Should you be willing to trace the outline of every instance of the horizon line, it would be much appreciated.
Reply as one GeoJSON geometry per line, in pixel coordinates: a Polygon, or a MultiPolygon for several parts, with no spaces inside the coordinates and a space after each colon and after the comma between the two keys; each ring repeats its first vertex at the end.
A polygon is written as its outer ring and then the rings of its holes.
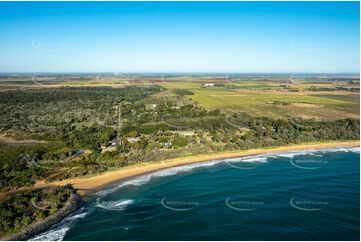
{"type": "Polygon", "coordinates": [[[178,75],[179,74],[187,75],[189,74],[194,75],[215,74],[230,75],[234,75],[243,74],[241,75],[250,74],[271,74],[304,75],[312,75],[341,74],[356,75],[360,75],[360,72],[303,72],[221,72],[223,71],[217,72],[186,72],[188,71],[180,72],[173,72],[151,71],[128,71],[124,72],[110,71],[103,72],[85,71],[42,71],[38,72],[28,71],[0,71],[0,74],[96,74],[94,75],[105,74],[117,75],[128,74],[174,74],[178,75]]]}

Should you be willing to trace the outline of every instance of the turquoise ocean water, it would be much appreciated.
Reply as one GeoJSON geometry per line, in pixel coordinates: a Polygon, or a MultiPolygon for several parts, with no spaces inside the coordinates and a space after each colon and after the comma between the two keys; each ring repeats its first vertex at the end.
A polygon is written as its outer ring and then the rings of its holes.
{"type": "Polygon", "coordinates": [[[360,160],[359,148],[340,148],[283,153],[277,153],[241,158],[207,162],[169,169],[138,177],[105,189],[83,201],[81,209],[44,233],[37,236],[32,240],[359,240],[360,211],[359,202],[360,181],[359,176],[360,160]]]}

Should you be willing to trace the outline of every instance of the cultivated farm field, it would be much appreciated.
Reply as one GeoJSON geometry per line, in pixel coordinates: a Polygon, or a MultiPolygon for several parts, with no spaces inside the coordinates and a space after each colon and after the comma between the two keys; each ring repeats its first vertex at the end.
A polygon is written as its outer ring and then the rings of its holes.
{"type": "MultiPolygon", "coordinates": [[[[338,84],[330,82],[315,83],[311,81],[306,81],[302,80],[289,84],[282,84],[270,81],[268,83],[257,81],[239,81],[225,82],[225,87],[221,86],[213,87],[202,87],[202,83],[181,81],[177,82],[165,81],[159,85],[169,89],[184,89],[192,91],[195,94],[187,96],[207,108],[212,109],[216,108],[228,113],[243,112],[256,117],[261,116],[265,116],[275,118],[291,118],[298,117],[308,119],[314,118],[318,120],[326,119],[333,120],[343,118],[359,118],[359,92],[354,92],[343,90],[330,90],[338,84]],[[316,91],[310,91],[311,86],[318,88],[316,91]],[[232,85],[233,88],[228,88],[227,86],[232,85]]],[[[211,80],[207,83],[213,83],[211,80]]]]}

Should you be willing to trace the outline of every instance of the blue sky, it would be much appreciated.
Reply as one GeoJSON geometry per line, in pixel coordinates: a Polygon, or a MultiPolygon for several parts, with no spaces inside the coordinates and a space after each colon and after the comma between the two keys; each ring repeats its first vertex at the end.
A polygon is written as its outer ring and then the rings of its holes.
{"type": "Polygon", "coordinates": [[[360,58],[359,2],[131,2],[0,2],[0,72],[236,72],[241,73],[264,72],[359,72],[360,58]]]}

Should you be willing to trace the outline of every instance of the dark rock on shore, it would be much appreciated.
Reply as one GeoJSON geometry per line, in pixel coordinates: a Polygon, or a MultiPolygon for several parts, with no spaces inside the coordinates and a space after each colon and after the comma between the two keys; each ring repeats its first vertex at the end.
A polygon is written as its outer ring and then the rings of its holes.
{"type": "Polygon", "coordinates": [[[0,240],[5,241],[20,241],[27,240],[40,233],[43,232],[48,229],[52,226],[58,223],[63,219],[78,209],[81,198],[78,194],[72,194],[70,198],[68,200],[63,208],[62,208],[56,213],[48,217],[43,220],[36,223],[32,224],[28,227],[20,231],[15,234],[1,238],[0,239],[0,240]]]}

